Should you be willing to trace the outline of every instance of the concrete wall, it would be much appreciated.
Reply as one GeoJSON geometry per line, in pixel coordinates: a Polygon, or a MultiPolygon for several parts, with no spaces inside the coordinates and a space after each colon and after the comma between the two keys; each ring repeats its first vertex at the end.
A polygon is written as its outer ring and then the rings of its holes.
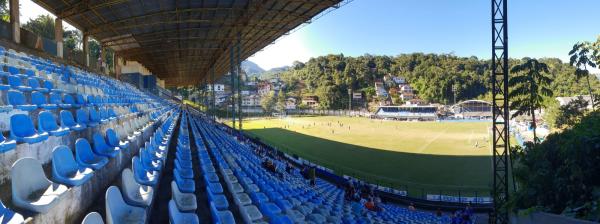
{"type": "Polygon", "coordinates": [[[124,61],[119,60],[119,65],[121,68],[121,72],[122,74],[129,73],[139,73],[143,75],[149,75],[151,74],[150,71],[141,64],[135,61],[128,61],[122,62],[124,61]]]}

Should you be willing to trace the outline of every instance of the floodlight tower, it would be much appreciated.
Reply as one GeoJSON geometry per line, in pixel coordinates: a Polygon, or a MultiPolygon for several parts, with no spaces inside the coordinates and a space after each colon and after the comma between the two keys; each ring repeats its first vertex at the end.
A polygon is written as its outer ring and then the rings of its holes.
{"type": "Polygon", "coordinates": [[[508,51],[507,8],[507,0],[491,0],[492,32],[492,69],[491,73],[492,87],[493,139],[493,191],[492,191],[494,210],[489,220],[493,224],[507,224],[509,221],[509,211],[505,206],[509,198],[508,180],[509,164],[509,118],[508,80],[509,76],[508,51]]]}

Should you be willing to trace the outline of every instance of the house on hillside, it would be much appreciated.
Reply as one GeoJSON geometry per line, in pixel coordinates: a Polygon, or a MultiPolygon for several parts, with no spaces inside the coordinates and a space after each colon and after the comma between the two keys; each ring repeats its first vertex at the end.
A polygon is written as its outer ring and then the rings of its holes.
{"type": "Polygon", "coordinates": [[[289,96],[286,100],[285,109],[288,110],[295,110],[296,108],[297,102],[296,98],[290,97],[289,96]]]}
{"type": "Polygon", "coordinates": [[[273,90],[272,85],[271,83],[262,81],[264,82],[258,82],[258,94],[262,96],[268,94],[273,90]]]}
{"type": "Polygon", "coordinates": [[[249,107],[253,107],[260,106],[260,103],[261,97],[255,94],[251,94],[253,95],[243,95],[242,100],[242,106],[249,107]]]}
{"type": "Polygon", "coordinates": [[[427,105],[427,103],[423,100],[416,98],[409,100],[404,103],[409,106],[420,106],[427,105]]]}
{"type": "Polygon", "coordinates": [[[393,79],[395,83],[399,85],[401,84],[405,84],[407,83],[405,78],[401,76],[394,76],[393,79]]]}
{"type": "Polygon", "coordinates": [[[376,94],[378,97],[382,97],[387,98],[388,96],[388,94],[384,86],[384,83],[380,81],[377,81],[373,84],[375,84],[375,88],[376,94]]]}
{"type": "Polygon", "coordinates": [[[302,104],[306,105],[310,108],[314,108],[318,107],[319,103],[318,97],[316,96],[306,96],[302,98],[302,104]]]}
{"type": "Polygon", "coordinates": [[[409,84],[402,84],[398,85],[400,90],[399,94],[401,99],[406,102],[415,98],[414,90],[412,88],[409,84]]]}

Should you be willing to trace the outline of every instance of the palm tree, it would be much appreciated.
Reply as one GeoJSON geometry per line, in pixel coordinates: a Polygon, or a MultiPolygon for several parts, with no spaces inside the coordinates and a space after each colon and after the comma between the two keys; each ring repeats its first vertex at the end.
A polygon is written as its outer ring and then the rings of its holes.
{"type": "Polygon", "coordinates": [[[548,97],[553,95],[552,90],[548,87],[552,81],[550,77],[546,76],[549,72],[548,66],[544,63],[540,62],[535,59],[526,59],[525,63],[514,66],[511,70],[512,76],[509,81],[509,85],[511,89],[509,96],[511,100],[510,105],[511,109],[516,111],[512,116],[512,118],[522,115],[530,115],[532,118],[532,126],[533,130],[534,144],[538,141],[536,133],[536,122],[535,111],[542,108],[544,99],[544,97],[548,97]]]}
{"type": "Polygon", "coordinates": [[[598,60],[597,56],[599,51],[595,50],[594,49],[594,53],[590,52],[590,48],[592,47],[591,43],[587,42],[577,43],[572,47],[574,48],[569,52],[570,58],[570,65],[576,67],[575,75],[578,81],[579,80],[584,77],[586,78],[590,97],[591,100],[592,110],[594,110],[595,102],[594,104],[595,99],[590,82],[590,74],[588,70],[588,66],[593,68],[597,67],[593,60],[598,60]]]}

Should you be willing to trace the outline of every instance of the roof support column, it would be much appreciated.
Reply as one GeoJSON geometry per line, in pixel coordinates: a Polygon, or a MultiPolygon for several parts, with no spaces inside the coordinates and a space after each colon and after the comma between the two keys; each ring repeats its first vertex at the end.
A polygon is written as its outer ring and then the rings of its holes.
{"type": "Polygon", "coordinates": [[[106,64],[106,47],[102,46],[101,49],[100,56],[100,60],[97,61],[99,62],[98,64],[99,70],[106,75],[108,74],[106,64]]]}
{"type": "Polygon", "coordinates": [[[57,56],[60,58],[63,58],[63,30],[62,19],[61,19],[57,17],[55,20],[55,36],[57,56]]]}
{"type": "Polygon", "coordinates": [[[19,0],[10,0],[9,3],[10,17],[10,21],[12,33],[12,38],[15,43],[20,43],[20,21],[19,4],[19,0]]]}
{"type": "Polygon", "coordinates": [[[121,70],[120,59],[118,55],[114,52],[113,53],[113,63],[114,67],[115,77],[117,80],[120,80],[121,70]]]}
{"type": "Polygon", "coordinates": [[[215,119],[216,121],[216,105],[215,88],[215,71],[213,66],[211,69],[211,86],[212,84],[211,91],[211,95],[212,101],[211,99],[212,109],[213,109],[211,114],[214,122],[215,119]]]}
{"type": "Polygon", "coordinates": [[[82,45],[83,54],[83,58],[84,66],[87,68],[89,68],[89,35],[85,33],[84,32],[82,40],[83,46],[82,45]]]}
{"type": "Polygon", "coordinates": [[[235,83],[236,75],[235,67],[234,62],[234,47],[232,44],[230,47],[230,67],[231,95],[231,101],[232,111],[231,115],[232,121],[232,127],[235,132],[236,128],[236,109],[235,111],[236,103],[235,99],[236,91],[235,89],[236,87],[235,83]]]}
{"type": "Polygon", "coordinates": [[[241,63],[241,46],[240,48],[241,40],[241,34],[242,33],[238,32],[236,46],[236,66],[238,82],[238,123],[239,127],[238,129],[241,133],[242,129],[242,116],[243,112],[242,105],[243,95],[242,97],[241,91],[243,84],[242,84],[241,63]]]}

